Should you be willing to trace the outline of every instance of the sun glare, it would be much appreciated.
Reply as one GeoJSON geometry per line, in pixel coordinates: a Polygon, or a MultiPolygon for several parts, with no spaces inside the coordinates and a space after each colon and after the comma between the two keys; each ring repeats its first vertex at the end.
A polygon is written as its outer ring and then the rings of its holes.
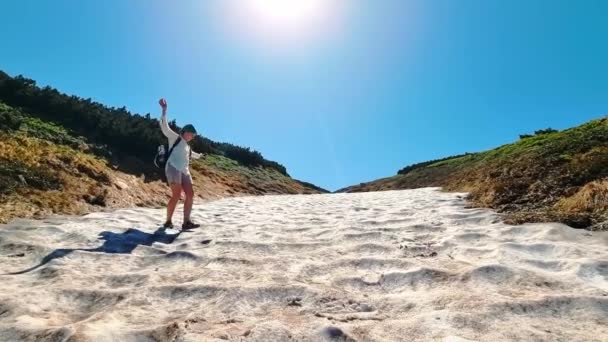
{"type": "Polygon", "coordinates": [[[311,38],[326,35],[339,24],[339,4],[343,0],[223,0],[224,10],[230,31],[237,31],[240,35],[274,44],[302,43],[311,38]]]}
{"type": "Polygon", "coordinates": [[[259,20],[269,24],[285,27],[292,26],[306,25],[323,14],[327,0],[297,0],[293,1],[285,0],[247,0],[242,2],[242,6],[247,7],[244,9],[250,12],[254,20],[259,20]]]}

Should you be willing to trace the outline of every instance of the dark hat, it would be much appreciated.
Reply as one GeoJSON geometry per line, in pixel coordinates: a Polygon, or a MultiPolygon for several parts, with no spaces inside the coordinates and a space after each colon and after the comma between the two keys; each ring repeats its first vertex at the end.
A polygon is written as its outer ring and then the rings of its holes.
{"type": "Polygon", "coordinates": [[[187,132],[195,134],[197,134],[197,132],[193,125],[189,124],[186,124],[181,130],[181,132],[182,134],[187,132]]]}

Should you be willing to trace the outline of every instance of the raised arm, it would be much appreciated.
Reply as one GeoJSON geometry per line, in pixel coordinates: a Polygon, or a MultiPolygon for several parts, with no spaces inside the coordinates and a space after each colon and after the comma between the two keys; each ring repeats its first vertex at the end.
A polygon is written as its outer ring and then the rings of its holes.
{"type": "Polygon", "coordinates": [[[162,97],[159,101],[159,103],[162,109],[162,112],[160,120],[160,126],[163,133],[166,137],[172,141],[176,140],[179,136],[178,134],[169,127],[166,114],[167,106],[167,102],[162,97]]]}

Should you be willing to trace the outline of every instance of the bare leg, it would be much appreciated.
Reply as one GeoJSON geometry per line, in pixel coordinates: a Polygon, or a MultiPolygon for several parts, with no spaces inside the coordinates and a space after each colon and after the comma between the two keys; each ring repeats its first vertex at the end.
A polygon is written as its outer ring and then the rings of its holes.
{"type": "Polygon", "coordinates": [[[171,222],[172,220],[173,214],[181,196],[182,188],[181,184],[178,184],[174,183],[169,185],[171,186],[170,187],[172,192],[172,196],[168,203],[167,208],[167,222],[171,222]]]}
{"type": "Polygon", "coordinates": [[[193,204],[194,190],[191,182],[184,182],[183,186],[184,194],[185,192],[184,213],[184,223],[189,222],[190,222],[191,218],[190,219],[193,204]]]}

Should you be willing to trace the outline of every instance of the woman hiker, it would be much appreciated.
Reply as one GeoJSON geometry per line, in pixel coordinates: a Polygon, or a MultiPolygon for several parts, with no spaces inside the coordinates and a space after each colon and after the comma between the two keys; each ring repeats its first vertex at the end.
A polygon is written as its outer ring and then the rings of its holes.
{"type": "Polygon", "coordinates": [[[168,139],[169,143],[169,147],[172,151],[166,163],[165,170],[167,181],[172,191],[172,195],[167,205],[167,219],[164,225],[165,228],[173,228],[172,217],[177,204],[180,200],[182,190],[185,194],[184,211],[184,220],[182,225],[182,229],[189,229],[201,227],[200,225],[192,222],[190,217],[192,209],[194,193],[191,175],[189,169],[191,150],[188,143],[193,139],[196,134],[194,126],[189,124],[183,127],[179,134],[174,131],[169,127],[166,115],[167,103],[164,99],[160,99],[159,103],[162,109],[162,113],[160,121],[160,126],[163,133],[168,139]]]}

